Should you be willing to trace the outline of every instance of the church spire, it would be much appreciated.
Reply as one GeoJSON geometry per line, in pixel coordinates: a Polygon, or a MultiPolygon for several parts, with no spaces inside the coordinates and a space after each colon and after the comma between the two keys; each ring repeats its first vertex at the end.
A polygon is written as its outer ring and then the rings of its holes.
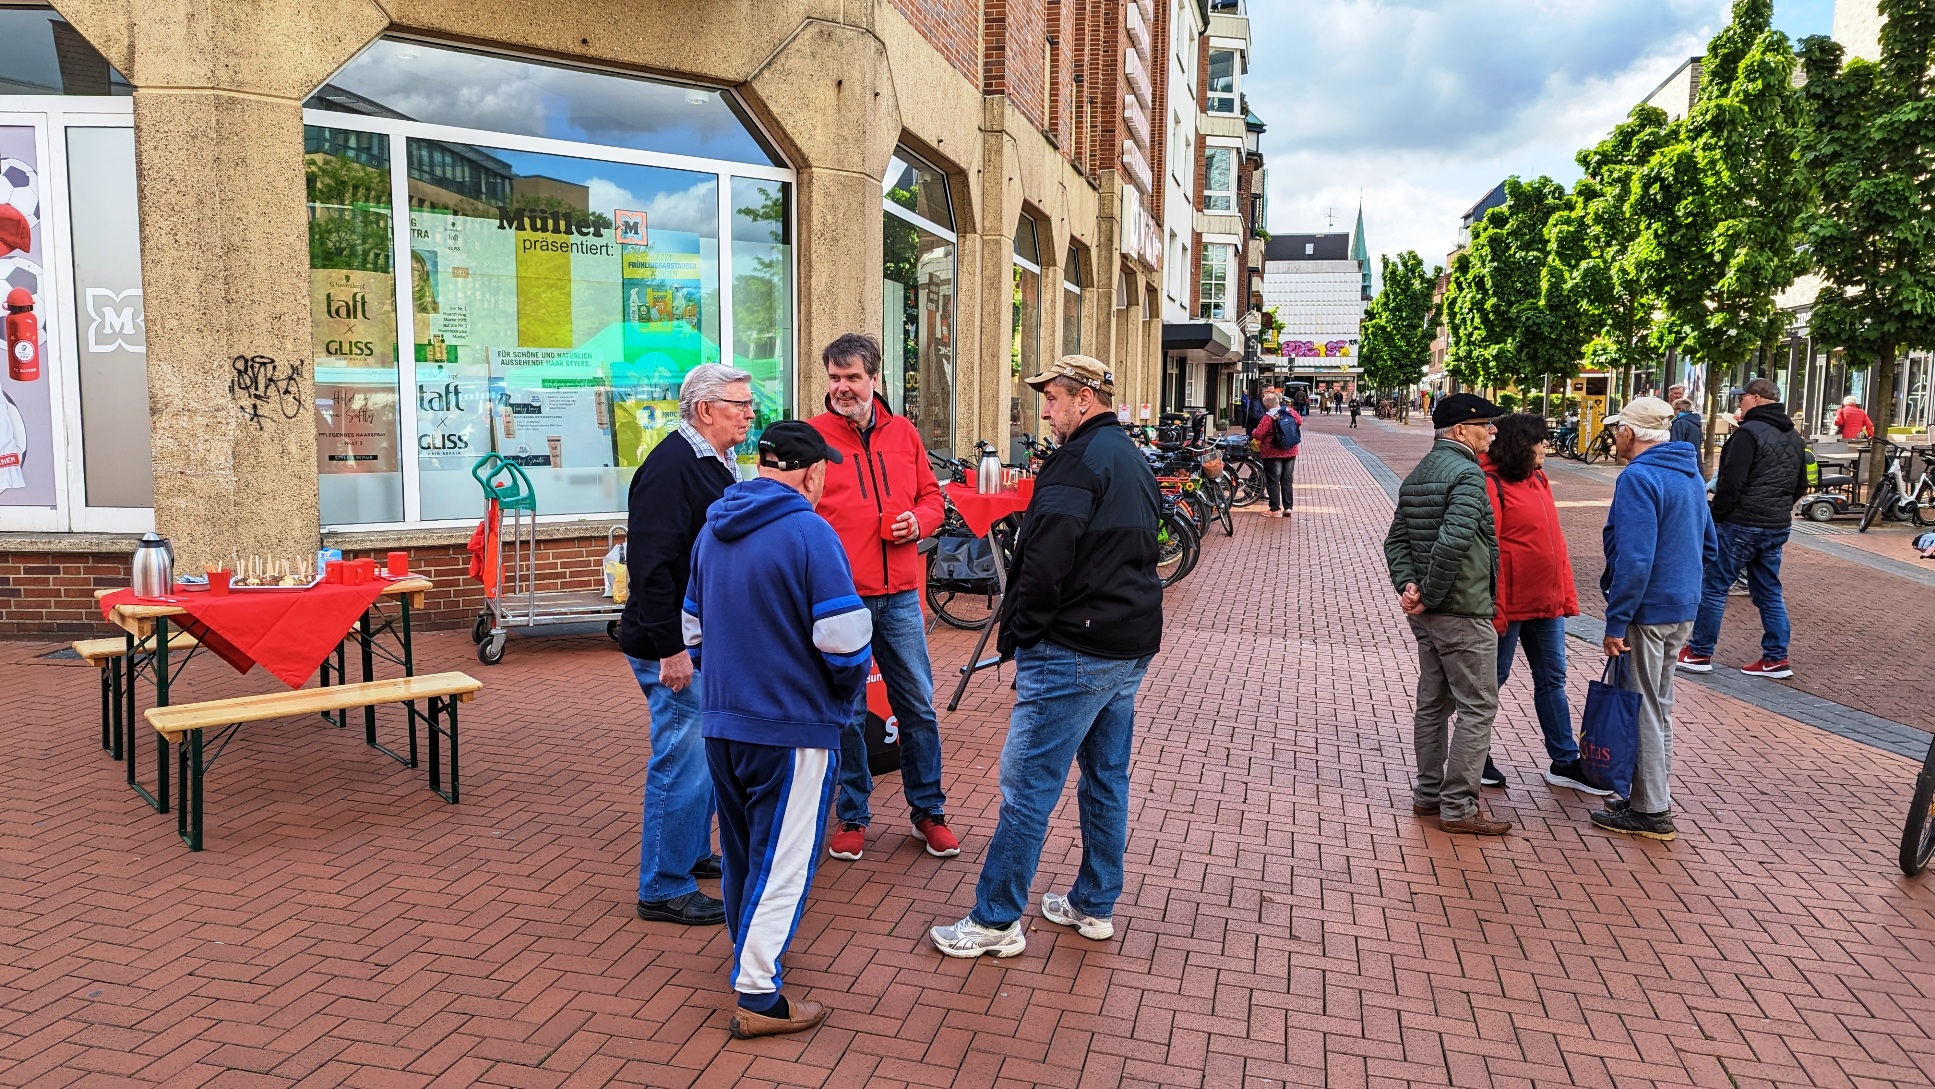
{"type": "Polygon", "coordinates": [[[1372,295],[1372,272],[1367,247],[1364,240],[1364,223],[1362,203],[1360,199],[1355,226],[1352,237],[1350,257],[1360,266],[1362,298],[1368,301],[1372,295]]]}

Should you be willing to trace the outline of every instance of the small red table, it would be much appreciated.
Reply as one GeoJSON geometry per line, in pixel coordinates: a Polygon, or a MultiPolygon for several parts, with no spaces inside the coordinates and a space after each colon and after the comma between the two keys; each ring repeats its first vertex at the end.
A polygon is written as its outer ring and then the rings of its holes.
{"type": "Polygon", "coordinates": [[[960,668],[960,679],[946,709],[951,712],[957,709],[968,684],[976,672],[999,665],[1001,656],[983,657],[990,636],[994,629],[1001,599],[1005,597],[1007,572],[999,542],[993,528],[1003,520],[1023,514],[1030,500],[1017,491],[1007,490],[995,493],[980,493],[969,485],[950,483],[945,488],[946,498],[976,535],[986,538],[995,558],[997,594],[989,621],[983,628],[969,661],[960,668]]]}

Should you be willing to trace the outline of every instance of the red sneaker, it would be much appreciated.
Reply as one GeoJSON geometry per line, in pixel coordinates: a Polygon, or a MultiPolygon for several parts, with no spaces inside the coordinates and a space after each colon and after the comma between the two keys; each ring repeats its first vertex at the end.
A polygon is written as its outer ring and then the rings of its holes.
{"type": "Polygon", "coordinates": [[[923,817],[914,824],[914,834],[925,842],[927,853],[937,857],[953,857],[960,853],[959,841],[946,825],[944,816],[937,814],[923,817]]]}
{"type": "Polygon", "coordinates": [[[851,822],[843,822],[838,831],[831,836],[828,843],[828,854],[834,858],[849,861],[859,860],[863,855],[865,832],[865,826],[851,822]]]}
{"type": "Polygon", "coordinates": [[[1712,671],[1712,659],[1710,655],[1702,655],[1696,654],[1683,647],[1678,655],[1676,664],[1679,669],[1694,673],[1708,673],[1712,671]]]}
{"type": "Polygon", "coordinates": [[[1793,672],[1787,659],[1774,660],[1763,658],[1740,668],[1743,674],[1776,679],[1791,677],[1793,672]]]}

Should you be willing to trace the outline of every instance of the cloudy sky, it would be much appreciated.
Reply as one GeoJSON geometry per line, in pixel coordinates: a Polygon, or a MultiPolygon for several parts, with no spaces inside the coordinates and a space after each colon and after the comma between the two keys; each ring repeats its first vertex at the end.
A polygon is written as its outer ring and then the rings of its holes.
{"type": "MultiPolygon", "coordinates": [[[[1415,248],[1431,266],[1454,244],[1459,216],[1503,177],[1548,174],[1569,186],[1578,177],[1573,152],[1594,143],[1686,59],[1704,52],[1705,43],[1728,18],[1728,0],[1249,0],[1254,53],[1244,87],[1252,110],[1269,126],[1262,145],[1269,171],[1270,230],[1280,233],[1308,232],[1351,228],[1361,194],[1372,258],[1415,248]]],[[[1775,0],[1775,26],[1795,38],[1831,30],[1833,0],[1775,0]]]]}

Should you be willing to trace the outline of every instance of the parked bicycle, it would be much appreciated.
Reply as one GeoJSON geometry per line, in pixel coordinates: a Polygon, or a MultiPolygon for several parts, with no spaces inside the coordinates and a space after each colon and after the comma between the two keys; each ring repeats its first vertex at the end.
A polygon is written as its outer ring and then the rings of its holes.
{"type": "Polygon", "coordinates": [[[1891,443],[1887,446],[1886,469],[1882,477],[1874,486],[1859,523],[1858,531],[1865,532],[1879,520],[1910,522],[1918,526],[1935,525],[1935,448],[1908,449],[1891,443]],[[1918,455],[1924,462],[1920,477],[1912,484],[1907,480],[1906,471],[1918,455]]]}

